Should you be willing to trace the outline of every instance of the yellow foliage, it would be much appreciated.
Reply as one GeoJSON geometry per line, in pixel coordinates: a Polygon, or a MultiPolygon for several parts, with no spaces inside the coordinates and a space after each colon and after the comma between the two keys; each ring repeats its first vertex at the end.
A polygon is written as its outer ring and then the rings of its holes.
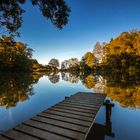
{"type": "MultiPolygon", "coordinates": [[[[117,38],[111,40],[108,44],[104,46],[103,51],[104,49],[104,57],[103,59],[105,63],[111,63],[111,58],[112,59],[110,56],[116,56],[115,61],[116,64],[117,62],[118,59],[123,59],[119,57],[121,56],[122,57],[124,56],[126,60],[122,60],[124,61],[128,60],[130,63],[134,61],[134,63],[136,63],[135,61],[138,61],[135,59],[136,57],[140,57],[140,31],[131,31],[129,32],[124,32],[120,34],[117,38]],[[135,56],[135,58],[133,56],[132,58],[132,55],[135,56]],[[109,61],[110,59],[110,62],[107,61],[109,61]],[[124,55],[125,53],[125,57],[124,55]]],[[[123,64],[125,64],[124,62],[123,64]]]]}
{"type": "Polygon", "coordinates": [[[88,51],[85,55],[85,62],[91,69],[95,64],[96,62],[96,58],[93,53],[89,52],[88,51]]]}
{"type": "Polygon", "coordinates": [[[84,83],[86,87],[90,89],[93,88],[94,88],[94,87],[96,83],[96,81],[93,75],[88,75],[85,79],[85,83],[84,83]]]}

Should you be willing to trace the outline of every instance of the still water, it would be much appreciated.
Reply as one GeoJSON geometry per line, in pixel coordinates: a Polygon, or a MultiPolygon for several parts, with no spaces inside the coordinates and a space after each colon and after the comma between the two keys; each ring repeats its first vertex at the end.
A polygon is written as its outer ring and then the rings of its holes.
{"type": "Polygon", "coordinates": [[[69,96],[77,92],[81,91],[86,92],[90,92],[107,93],[107,98],[111,100],[116,106],[112,109],[112,113],[111,120],[108,124],[106,121],[105,112],[105,107],[101,107],[100,111],[96,120],[95,126],[96,130],[100,131],[100,138],[96,138],[99,140],[140,140],[140,82],[138,78],[134,79],[133,77],[133,82],[129,82],[131,78],[132,80],[132,76],[118,76],[118,78],[111,78],[115,80],[108,81],[110,77],[106,77],[99,75],[92,75],[92,74],[81,76],[74,74],[64,73],[59,74],[47,76],[42,74],[35,75],[23,74],[0,74],[0,132],[3,132],[12,128],[42,111],[63,100],[65,96],[69,96]],[[121,85],[117,84],[120,83],[121,85]]]}

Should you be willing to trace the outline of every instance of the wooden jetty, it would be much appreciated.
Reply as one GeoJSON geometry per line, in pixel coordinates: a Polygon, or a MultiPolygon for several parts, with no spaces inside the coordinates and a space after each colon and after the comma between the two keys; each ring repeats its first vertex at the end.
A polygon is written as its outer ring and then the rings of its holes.
{"type": "Polygon", "coordinates": [[[94,122],[100,108],[103,104],[104,100],[106,96],[105,94],[91,93],[84,93],[79,92],[69,97],[66,97],[65,100],[40,113],[36,116],[26,121],[12,129],[0,135],[0,140],[85,140],[94,122]]]}

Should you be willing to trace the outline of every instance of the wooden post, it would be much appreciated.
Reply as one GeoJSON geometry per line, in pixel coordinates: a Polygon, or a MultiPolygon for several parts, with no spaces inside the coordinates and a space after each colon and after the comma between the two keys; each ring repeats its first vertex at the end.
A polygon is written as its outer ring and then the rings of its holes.
{"type": "Polygon", "coordinates": [[[106,100],[103,105],[106,107],[106,135],[113,137],[115,136],[113,132],[112,134],[112,124],[111,119],[112,107],[114,107],[114,104],[109,101],[111,100],[106,100]]]}
{"type": "Polygon", "coordinates": [[[112,106],[113,108],[114,106],[114,104],[109,101],[111,100],[106,100],[103,104],[105,107],[106,105],[106,122],[111,121],[112,106]]]}
{"type": "Polygon", "coordinates": [[[66,96],[65,95],[65,99],[68,99],[70,97],[66,96]]]}

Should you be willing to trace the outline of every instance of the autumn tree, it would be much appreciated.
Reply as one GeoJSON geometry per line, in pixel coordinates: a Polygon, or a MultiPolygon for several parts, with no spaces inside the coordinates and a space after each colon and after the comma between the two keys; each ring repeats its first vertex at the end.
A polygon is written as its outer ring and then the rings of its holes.
{"type": "Polygon", "coordinates": [[[111,40],[108,44],[104,46],[104,59],[103,59],[107,66],[111,68],[118,69],[130,69],[128,70],[136,69],[140,68],[140,31],[131,31],[129,32],[124,32],[120,34],[117,38],[111,40]]]}
{"type": "Polygon", "coordinates": [[[84,57],[85,59],[85,61],[86,65],[90,67],[91,68],[93,68],[94,65],[95,67],[97,60],[93,53],[89,52],[87,52],[84,57]]]}
{"type": "Polygon", "coordinates": [[[14,72],[19,71],[32,71],[33,62],[32,59],[32,51],[33,51],[32,49],[27,47],[27,45],[21,42],[16,42],[12,37],[2,36],[0,38],[0,65],[1,63],[0,67],[0,71],[16,71],[14,72]]]}

